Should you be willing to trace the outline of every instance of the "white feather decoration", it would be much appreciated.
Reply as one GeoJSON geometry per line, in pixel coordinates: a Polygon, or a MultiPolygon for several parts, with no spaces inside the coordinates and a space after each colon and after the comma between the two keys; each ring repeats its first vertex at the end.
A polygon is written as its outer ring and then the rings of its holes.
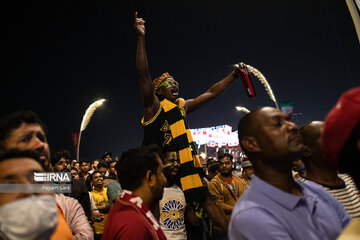
{"type": "Polygon", "coordinates": [[[81,125],[80,130],[78,141],[77,152],[77,159],[79,162],[79,155],[80,145],[81,135],[82,131],[84,131],[88,125],[90,121],[90,120],[94,113],[96,109],[102,105],[106,100],[107,99],[103,99],[96,101],[89,106],[84,115],[82,121],[81,125]]]}
{"type": "MultiPolygon", "coordinates": [[[[264,85],[265,89],[269,96],[272,101],[274,101],[275,104],[278,109],[279,109],[279,107],[277,101],[273,92],[270,85],[262,73],[257,69],[249,65],[246,65],[249,71],[258,78],[260,82],[264,85]]],[[[232,66],[239,67],[239,64],[235,64],[232,66]]]]}
{"type": "Polygon", "coordinates": [[[251,111],[247,109],[247,108],[239,106],[236,106],[236,110],[241,111],[245,113],[249,113],[251,111]]]}
{"type": "Polygon", "coordinates": [[[105,99],[101,99],[101,100],[96,101],[89,106],[84,115],[82,121],[80,131],[81,131],[85,130],[90,121],[91,118],[96,109],[102,105],[104,101],[106,101],[105,99]]]}

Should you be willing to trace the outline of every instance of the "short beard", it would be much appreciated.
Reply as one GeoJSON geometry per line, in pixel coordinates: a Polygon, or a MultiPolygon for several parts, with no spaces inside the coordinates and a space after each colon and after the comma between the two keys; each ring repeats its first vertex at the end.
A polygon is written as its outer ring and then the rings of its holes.
{"type": "Polygon", "coordinates": [[[225,177],[233,176],[232,175],[232,171],[230,170],[229,172],[225,172],[224,174],[224,172],[220,172],[221,175],[225,177]]]}

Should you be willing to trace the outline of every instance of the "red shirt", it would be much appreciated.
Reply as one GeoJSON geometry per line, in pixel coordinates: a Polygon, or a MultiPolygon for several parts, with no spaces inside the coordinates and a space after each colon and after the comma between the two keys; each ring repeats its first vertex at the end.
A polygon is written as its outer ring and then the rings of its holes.
{"type": "Polygon", "coordinates": [[[159,239],[158,235],[151,224],[143,214],[137,208],[133,206],[129,203],[121,201],[121,202],[117,199],[111,209],[109,213],[102,238],[103,240],[122,239],[142,240],[153,239],[159,239]]]}

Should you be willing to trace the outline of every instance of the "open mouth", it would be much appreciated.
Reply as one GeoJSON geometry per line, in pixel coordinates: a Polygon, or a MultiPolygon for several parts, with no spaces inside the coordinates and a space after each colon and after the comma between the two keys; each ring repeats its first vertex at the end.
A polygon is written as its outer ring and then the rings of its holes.
{"type": "Polygon", "coordinates": [[[171,92],[174,97],[178,97],[178,93],[179,93],[177,88],[173,88],[172,90],[171,88],[171,92]]]}

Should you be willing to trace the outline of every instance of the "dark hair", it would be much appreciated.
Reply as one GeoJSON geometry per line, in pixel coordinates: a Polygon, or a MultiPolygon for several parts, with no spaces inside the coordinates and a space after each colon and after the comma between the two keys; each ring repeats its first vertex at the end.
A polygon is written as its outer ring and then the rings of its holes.
{"type": "Polygon", "coordinates": [[[231,162],[233,160],[233,156],[231,154],[227,153],[222,153],[224,154],[219,154],[218,158],[218,162],[219,161],[224,158],[227,157],[229,157],[231,162]]]}
{"type": "Polygon", "coordinates": [[[112,157],[112,153],[110,152],[105,152],[102,157],[103,160],[105,157],[109,155],[111,157],[112,157]]]}
{"type": "Polygon", "coordinates": [[[37,114],[31,111],[19,111],[2,117],[0,120],[0,149],[5,149],[5,142],[10,136],[13,130],[14,130],[20,127],[22,123],[32,124],[36,124],[40,125],[44,132],[46,133],[46,128],[42,121],[40,119],[37,114]]]}
{"type": "Polygon", "coordinates": [[[94,171],[90,176],[90,181],[94,180],[93,179],[94,174],[98,173],[102,176],[101,172],[98,170],[94,171]]]}
{"type": "Polygon", "coordinates": [[[69,162],[72,158],[70,152],[67,150],[62,150],[57,152],[52,156],[51,163],[53,166],[62,158],[66,159],[64,160],[69,160],[69,162]]]}
{"type": "Polygon", "coordinates": [[[206,167],[207,165],[207,167],[211,164],[217,161],[212,157],[211,157],[207,159],[206,167]]]}
{"type": "Polygon", "coordinates": [[[211,173],[215,173],[218,169],[219,171],[219,166],[218,162],[211,162],[208,166],[208,171],[211,173]]]}
{"type": "Polygon", "coordinates": [[[352,133],[347,141],[344,146],[340,154],[339,159],[339,166],[340,170],[349,174],[350,174],[356,184],[358,189],[360,188],[360,177],[358,171],[358,169],[354,166],[356,166],[360,158],[360,151],[358,147],[358,142],[360,139],[360,121],[353,130],[352,133]]]}
{"type": "Polygon", "coordinates": [[[78,173],[79,173],[78,169],[73,167],[71,167],[71,170],[73,170],[77,172],[78,173]]]}
{"type": "Polygon", "coordinates": [[[89,161],[85,159],[84,159],[80,160],[79,166],[80,165],[81,166],[84,161],[86,163],[89,164],[89,161]]]}
{"type": "Polygon", "coordinates": [[[254,117],[257,112],[263,108],[264,107],[261,107],[257,108],[244,115],[240,120],[238,124],[238,134],[239,142],[240,146],[245,153],[247,154],[247,152],[245,148],[244,148],[242,144],[242,140],[244,137],[253,135],[253,127],[254,117]]]}
{"type": "Polygon", "coordinates": [[[158,153],[156,149],[152,146],[141,146],[139,147],[130,149],[122,153],[119,161],[116,165],[116,169],[118,178],[122,188],[132,191],[138,189],[141,185],[148,171],[150,171],[155,175],[159,166],[157,159],[158,153]]]}
{"type": "Polygon", "coordinates": [[[78,161],[72,161],[71,164],[72,167],[76,165],[74,164],[79,164],[80,165],[78,161]]]}
{"type": "Polygon", "coordinates": [[[21,150],[17,149],[13,148],[15,149],[11,149],[4,151],[3,150],[0,154],[0,162],[11,158],[29,158],[33,159],[39,163],[45,171],[46,167],[45,166],[44,161],[41,160],[39,155],[37,152],[29,150],[21,150]]]}
{"type": "Polygon", "coordinates": [[[97,168],[98,169],[103,168],[101,167],[106,168],[108,169],[109,168],[108,164],[104,161],[102,161],[98,163],[97,168]]]}

